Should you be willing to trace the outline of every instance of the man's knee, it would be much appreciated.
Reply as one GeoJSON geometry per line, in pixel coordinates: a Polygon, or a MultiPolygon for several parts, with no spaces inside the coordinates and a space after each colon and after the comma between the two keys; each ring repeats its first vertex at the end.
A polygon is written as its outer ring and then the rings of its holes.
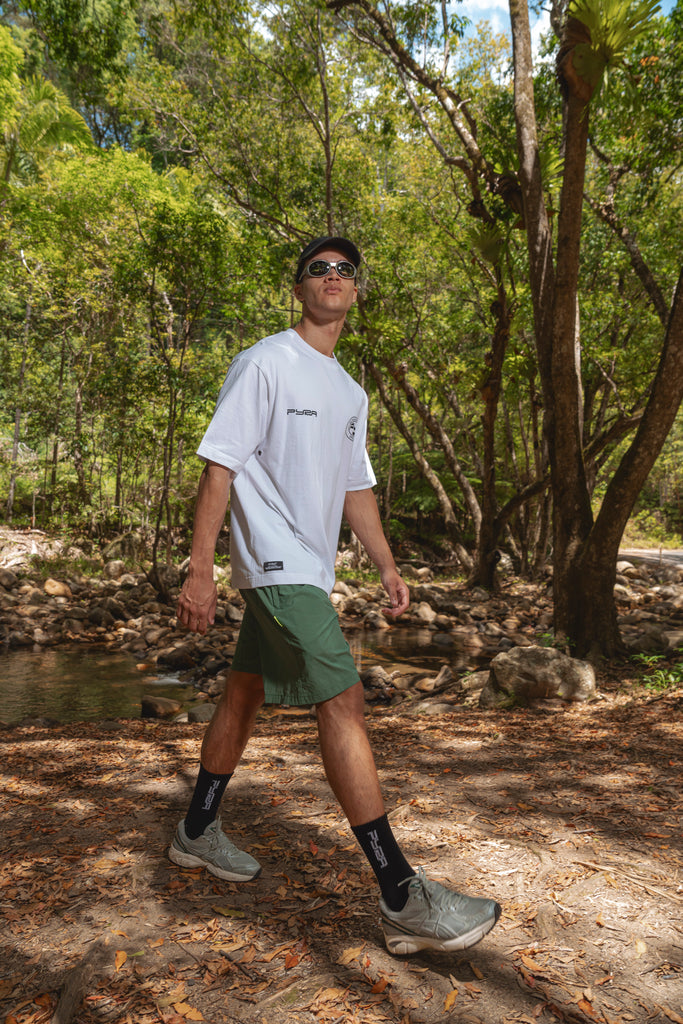
{"type": "Polygon", "coordinates": [[[365,703],[364,692],[362,684],[359,679],[357,683],[331,698],[319,703],[315,707],[316,715],[319,722],[326,719],[355,718],[364,718],[365,703]]]}
{"type": "Polygon", "coordinates": [[[263,678],[260,674],[248,673],[234,670],[230,670],[222,696],[221,701],[239,705],[250,708],[259,708],[264,702],[265,698],[263,678]]]}

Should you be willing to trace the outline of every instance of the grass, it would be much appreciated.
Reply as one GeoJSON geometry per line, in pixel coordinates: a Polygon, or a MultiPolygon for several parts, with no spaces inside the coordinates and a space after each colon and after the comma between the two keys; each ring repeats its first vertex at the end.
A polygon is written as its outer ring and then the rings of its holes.
{"type": "Polygon", "coordinates": [[[642,653],[634,656],[632,660],[645,667],[647,671],[636,682],[645,689],[655,692],[660,692],[679,687],[683,684],[683,648],[678,648],[674,654],[678,657],[672,664],[664,664],[667,660],[664,654],[648,654],[642,653]]]}

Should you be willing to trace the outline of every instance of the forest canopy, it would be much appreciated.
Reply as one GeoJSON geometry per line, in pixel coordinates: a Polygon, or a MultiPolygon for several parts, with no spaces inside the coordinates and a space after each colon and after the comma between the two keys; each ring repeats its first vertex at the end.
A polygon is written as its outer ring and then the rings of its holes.
{"type": "MultiPolygon", "coordinates": [[[[551,29],[538,54],[529,49],[527,4],[511,1],[511,38],[465,22],[457,4],[345,2],[138,2],[134,0],[39,0],[0,5],[0,324],[0,461],[6,521],[100,538],[132,529],[160,541],[169,558],[188,541],[199,462],[194,455],[227,365],[238,350],[297,321],[291,275],[302,244],[320,233],[346,233],[364,254],[359,300],[337,353],[370,394],[369,444],[379,483],[376,492],[388,535],[399,551],[461,565],[471,578],[492,587],[499,553],[506,552],[518,572],[534,575],[555,559],[557,626],[588,651],[596,639],[566,596],[594,564],[607,582],[623,527],[634,509],[680,531],[680,399],[681,303],[683,94],[683,6],[663,15],[650,1],[584,0],[552,4],[551,29]]],[[[618,640],[612,620],[600,624],[608,654],[618,640]]]]}

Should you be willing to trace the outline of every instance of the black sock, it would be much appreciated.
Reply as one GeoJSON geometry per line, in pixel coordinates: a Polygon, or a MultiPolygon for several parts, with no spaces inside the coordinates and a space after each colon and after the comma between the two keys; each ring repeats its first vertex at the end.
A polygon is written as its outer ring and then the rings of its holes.
{"type": "Polygon", "coordinates": [[[404,907],[408,897],[408,886],[398,884],[415,873],[406,860],[397,843],[386,815],[361,826],[352,826],[352,830],[363,850],[377,878],[384,900],[392,911],[399,911],[404,907]]]}
{"type": "Polygon", "coordinates": [[[232,774],[213,774],[200,765],[199,771],[193,796],[185,818],[185,831],[188,839],[196,839],[216,817],[221,799],[232,774]]]}

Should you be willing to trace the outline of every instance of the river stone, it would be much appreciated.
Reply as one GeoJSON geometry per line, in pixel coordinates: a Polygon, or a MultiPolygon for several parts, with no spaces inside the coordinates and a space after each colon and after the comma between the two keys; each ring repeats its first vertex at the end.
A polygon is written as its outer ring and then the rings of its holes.
{"type": "Polygon", "coordinates": [[[536,699],[559,698],[566,701],[585,701],[596,693],[595,673],[593,667],[587,662],[572,658],[553,648],[531,647],[517,647],[497,655],[491,662],[488,681],[480,694],[480,707],[501,709],[526,704],[536,699]]]}
{"type": "Polygon", "coordinates": [[[72,598],[73,594],[69,586],[65,583],[48,577],[44,584],[44,590],[48,595],[53,597],[72,598]]]}
{"type": "Polygon", "coordinates": [[[89,611],[87,616],[89,621],[98,626],[110,626],[114,624],[115,620],[112,614],[106,609],[95,604],[89,611]]]}
{"type": "Polygon", "coordinates": [[[215,711],[215,705],[209,701],[194,705],[187,710],[188,722],[193,723],[205,723],[210,721],[215,711]]]}
{"type": "Polygon", "coordinates": [[[177,713],[182,710],[182,704],[178,701],[172,699],[154,695],[144,695],[141,699],[141,716],[144,718],[166,718],[177,713]]]}
{"type": "Polygon", "coordinates": [[[111,579],[120,579],[127,571],[125,563],[120,560],[113,560],[106,563],[103,570],[105,576],[111,579]]]}
{"type": "Polygon", "coordinates": [[[422,622],[429,623],[433,623],[437,617],[437,612],[425,601],[418,604],[414,612],[417,619],[422,622]]]}
{"type": "Polygon", "coordinates": [[[196,666],[195,648],[193,644],[184,644],[174,648],[168,648],[160,652],[157,657],[157,664],[162,665],[172,670],[180,671],[192,668],[196,666]]]}
{"type": "Polygon", "coordinates": [[[0,585],[6,589],[12,589],[18,585],[18,577],[8,569],[4,568],[0,568],[0,585]]]}
{"type": "Polygon", "coordinates": [[[390,628],[390,625],[385,616],[379,612],[374,610],[367,613],[362,620],[362,626],[366,628],[378,630],[385,630],[390,628]]]}

